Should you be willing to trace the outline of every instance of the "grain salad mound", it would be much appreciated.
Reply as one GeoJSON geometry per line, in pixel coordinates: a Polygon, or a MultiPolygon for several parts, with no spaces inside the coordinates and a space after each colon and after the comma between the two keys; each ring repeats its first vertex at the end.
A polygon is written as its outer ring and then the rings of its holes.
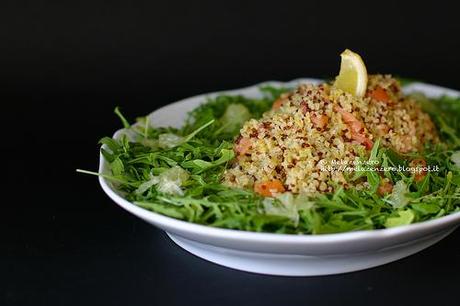
{"type": "Polygon", "coordinates": [[[420,152],[426,143],[435,143],[439,141],[434,124],[428,115],[423,112],[413,99],[402,94],[400,84],[389,75],[370,75],[366,93],[361,99],[328,84],[313,85],[309,84],[301,85],[292,92],[282,95],[274,104],[272,110],[265,113],[260,120],[251,119],[244,124],[235,142],[234,149],[237,157],[226,171],[223,180],[224,184],[235,187],[250,188],[263,195],[268,196],[287,191],[295,193],[310,194],[321,192],[332,192],[339,186],[361,188],[366,187],[366,182],[362,180],[350,181],[346,172],[330,170],[321,166],[335,163],[352,164],[368,155],[374,143],[379,140],[381,146],[388,147],[399,153],[420,152]]]}

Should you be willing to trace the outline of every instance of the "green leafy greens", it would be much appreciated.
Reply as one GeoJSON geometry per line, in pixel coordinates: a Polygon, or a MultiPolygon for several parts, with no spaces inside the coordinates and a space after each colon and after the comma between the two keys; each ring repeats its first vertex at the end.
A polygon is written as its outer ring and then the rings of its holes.
{"type": "MultiPolygon", "coordinates": [[[[423,156],[428,165],[437,165],[440,171],[428,173],[422,181],[416,182],[411,174],[399,171],[367,171],[357,176],[365,176],[371,188],[362,190],[338,188],[334,193],[309,197],[287,193],[274,198],[264,198],[249,190],[230,188],[221,184],[222,175],[227,165],[234,157],[232,142],[246,120],[259,117],[270,108],[274,100],[288,89],[266,86],[260,89],[264,95],[259,100],[240,96],[221,95],[211,99],[191,112],[182,129],[152,127],[146,118],[138,119],[138,124],[131,126],[118,109],[114,110],[126,128],[135,133],[133,137],[123,136],[118,139],[105,137],[99,142],[104,145],[102,154],[110,166],[111,175],[103,175],[121,191],[126,199],[146,209],[175,218],[206,225],[240,230],[303,234],[316,234],[386,228],[433,219],[460,210],[460,98],[444,97],[437,99],[429,99],[422,95],[414,95],[425,111],[431,115],[438,127],[443,143],[425,149],[423,156]],[[394,183],[393,192],[384,196],[378,196],[377,191],[383,177],[394,183]]],[[[381,147],[376,141],[369,158],[380,166],[406,166],[411,155],[401,156],[389,149],[381,147]]]]}

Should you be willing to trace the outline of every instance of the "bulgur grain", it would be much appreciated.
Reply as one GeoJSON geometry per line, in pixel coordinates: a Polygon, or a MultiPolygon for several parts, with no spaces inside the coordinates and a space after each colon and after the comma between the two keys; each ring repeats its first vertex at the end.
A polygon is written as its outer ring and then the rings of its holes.
{"type": "Polygon", "coordinates": [[[369,79],[366,95],[362,98],[358,98],[327,84],[316,85],[306,84],[301,85],[291,93],[283,95],[277,106],[263,115],[260,120],[251,119],[244,125],[236,142],[238,144],[243,139],[251,139],[251,149],[238,157],[225,173],[223,181],[227,185],[252,189],[256,182],[272,181],[279,180],[288,192],[309,194],[320,192],[331,192],[339,185],[346,187],[364,188],[368,185],[366,181],[348,182],[343,172],[319,168],[318,161],[326,164],[338,161],[349,164],[357,161],[359,157],[366,156],[375,141],[379,138],[382,146],[389,147],[400,153],[420,151],[426,142],[439,142],[435,127],[429,116],[422,111],[415,101],[403,95],[399,83],[389,75],[371,75],[369,79]]]}

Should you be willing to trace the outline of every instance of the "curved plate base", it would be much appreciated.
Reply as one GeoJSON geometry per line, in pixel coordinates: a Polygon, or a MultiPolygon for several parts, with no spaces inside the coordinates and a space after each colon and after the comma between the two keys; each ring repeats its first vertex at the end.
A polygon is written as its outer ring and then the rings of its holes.
{"type": "Polygon", "coordinates": [[[389,249],[367,253],[320,256],[313,256],[282,254],[272,254],[242,251],[238,250],[219,247],[204,244],[175,235],[167,233],[170,238],[178,245],[189,252],[201,258],[226,267],[248,272],[271,275],[290,276],[310,276],[327,275],[344,273],[366,269],[382,265],[408,256],[418,252],[434,244],[451,233],[454,229],[434,234],[421,240],[414,241],[409,244],[400,245],[389,249]]]}

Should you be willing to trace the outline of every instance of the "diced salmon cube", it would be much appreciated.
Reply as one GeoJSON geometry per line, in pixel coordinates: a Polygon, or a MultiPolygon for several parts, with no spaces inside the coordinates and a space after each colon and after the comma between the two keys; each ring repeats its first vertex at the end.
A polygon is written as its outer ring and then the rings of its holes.
{"type": "Polygon", "coordinates": [[[240,137],[236,142],[234,148],[234,149],[238,156],[239,155],[244,155],[249,152],[250,148],[251,150],[252,143],[251,139],[244,137],[240,137]]]}
{"type": "Polygon", "coordinates": [[[275,101],[272,106],[272,109],[275,110],[279,109],[283,104],[285,101],[285,99],[279,98],[276,100],[275,101]]]}
{"type": "Polygon", "coordinates": [[[337,105],[334,109],[341,114],[342,118],[344,122],[349,128],[351,132],[351,138],[358,143],[364,145],[367,149],[371,149],[374,143],[365,135],[364,131],[365,127],[363,123],[357,119],[354,115],[346,111],[342,108],[337,105]]]}
{"type": "Polygon", "coordinates": [[[314,126],[317,128],[323,129],[328,124],[329,120],[329,118],[325,115],[313,115],[311,118],[311,120],[314,126]]]}
{"type": "Polygon", "coordinates": [[[289,97],[289,94],[287,93],[283,93],[279,98],[275,100],[272,106],[272,109],[275,110],[279,109],[284,103],[288,101],[289,97]]]}
{"type": "Polygon", "coordinates": [[[378,87],[368,93],[368,96],[376,100],[387,103],[391,103],[392,102],[390,97],[386,91],[386,90],[381,87],[378,87]]]}
{"type": "Polygon", "coordinates": [[[259,194],[266,197],[271,197],[278,193],[282,193],[286,191],[281,181],[277,180],[271,180],[273,181],[256,182],[254,186],[254,191],[259,194]]]}

